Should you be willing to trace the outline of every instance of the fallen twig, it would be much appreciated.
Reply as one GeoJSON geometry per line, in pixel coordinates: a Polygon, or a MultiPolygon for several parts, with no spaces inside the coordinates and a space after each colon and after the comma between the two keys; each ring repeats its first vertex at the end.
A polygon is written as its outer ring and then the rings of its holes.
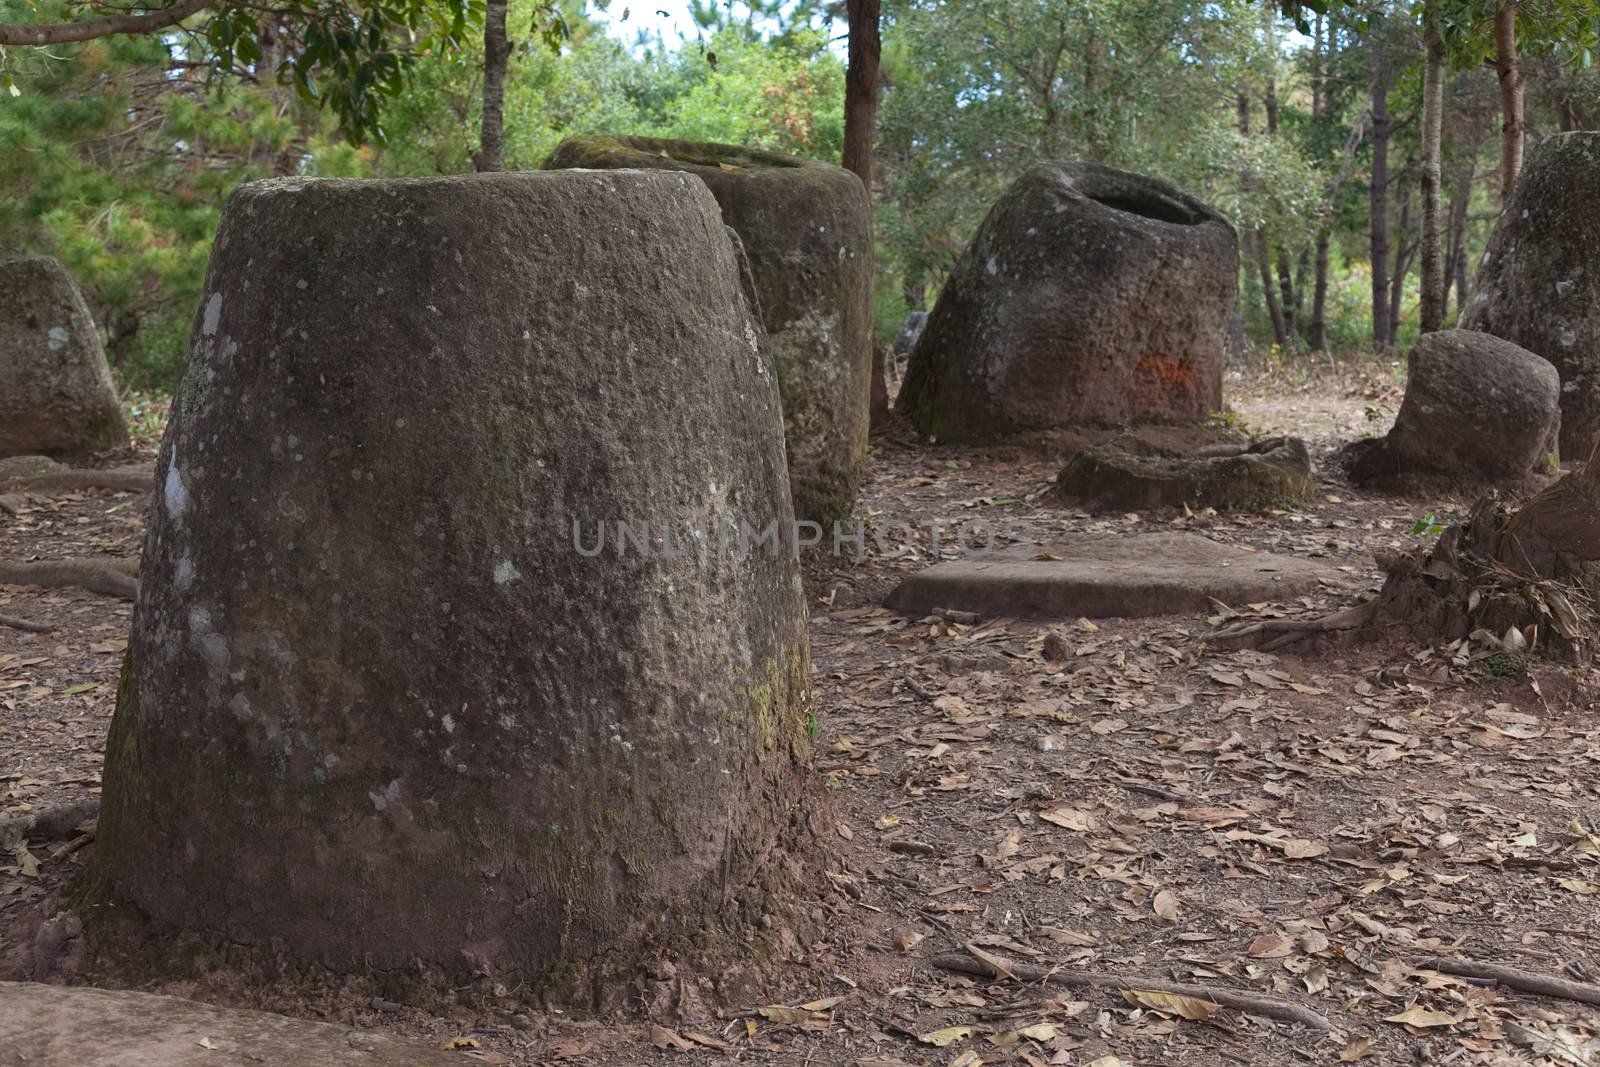
{"type": "Polygon", "coordinates": [[[1368,601],[1322,617],[1308,620],[1290,620],[1272,619],[1238,624],[1215,631],[1204,638],[1207,644],[1228,649],[1249,648],[1271,651],[1313,636],[1356,629],[1370,622],[1373,616],[1375,601],[1368,601]]]}
{"type": "Polygon", "coordinates": [[[102,489],[116,491],[148,492],[154,488],[155,477],[153,464],[108,469],[70,468],[45,457],[23,456],[10,458],[0,463],[0,490],[45,495],[89,489],[102,489]]]}
{"type": "Polygon", "coordinates": [[[102,594],[130,599],[137,595],[137,561],[76,559],[27,562],[0,560],[0,584],[18,584],[48,587],[75,587],[102,594]]]}
{"type": "Polygon", "coordinates": [[[30,633],[50,633],[56,628],[50,624],[36,622],[18,617],[0,613],[0,625],[30,633]]]}
{"type": "Polygon", "coordinates": [[[153,490],[155,482],[153,470],[144,468],[99,470],[63,470],[23,479],[15,479],[7,482],[4,488],[16,492],[46,495],[90,489],[99,489],[111,491],[146,492],[153,490]]]}
{"type": "Polygon", "coordinates": [[[1130,791],[1146,794],[1170,802],[1182,802],[1194,799],[1191,795],[1166,789],[1134,779],[1113,775],[1110,780],[1130,791]]]}
{"type": "Polygon", "coordinates": [[[1336,1027],[1328,1019],[1311,1009],[1286,1001],[1225,988],[1179,983],[1151,977],[1107,974],[1062,968],[1053,968],[996,959],[1001,966],[965,954],[947,954],[934,957],[929,961],[934,967],[990,978],[1012,977],[1019,981],[1047,983],[1079,988],[1138,989],[1195,997],[1248,1013],[1301,1024],[1321,1031],[1336,1032],[1336,1027]]]}
{"type": "Polygon", "coordinates": [[[10,850],[28,840],[53,841],[70,838],[84,824],[98,817],[100,802],[98,797],[66,803],[30,812],[0,816],[0,850],[10,850]]]}
{"type": "Polygon", "coordinates": [[[1445,974],[1489,980],[1513,990],[1594,1005],[1600,1005],[1600,985],[1570,980],[1503,966],[1445,957],[1434,957],[1417,964],[1445,974]]]}

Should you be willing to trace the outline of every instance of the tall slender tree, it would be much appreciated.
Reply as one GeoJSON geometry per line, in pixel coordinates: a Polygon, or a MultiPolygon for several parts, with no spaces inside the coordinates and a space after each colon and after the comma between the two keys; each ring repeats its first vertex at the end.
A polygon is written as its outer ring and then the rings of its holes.
{"type": "Polygon", "coordinates": [[[1373,342],[1378,349],[1387,349],[1390,340],[1388,290],[1389,233],[1388,229],[1389,193],[1388,152],[1391,131],[1388,106],[1389,74],[1386,49],[1376,43],[1371,49],[1371,73],[1370,108],[1372,131],[1370,190],[1370,251],[1373,342]]]}
{"type": "Polygon", "coordinates": [[[1422,141],[1420,330],[1424,333],[1442,330],[1445,310],[1445,280],[1440,201],[1442,178],[1441,150],[1444,100],[1443,74],[1445,58],[1445,48],[1439,16],[1439,0],[1423,0],[1421,7],[1425,55],[1422,141]]]}
{"type": "MultiPolygon", "coordinates": [[[[848,46],[845,101],[845,123],[842,165],[860,176],[870,207],[873,197],[873,168],[877,121],[879,66],[881,57],[880,0],[847,0],[848,46]]],[[[888,418],[889,408],[886,353],[881,343],[873,342],[871,358],[871,423],[881,426],[888,418]]]]}
{"type": "Polygon", "coordinates": [[[1499,84],[1502,106],[1502,140],[1500,176],[1502,206],[1508,201],[1522,167],[1525,139],[1525,82],[1518,55],[1517,28],[1518,0],[1499,0],[1494,15],[1494,67],[1499,84]]]}
{"type": "Polygon", "coordinates": [[[505,81],[511,48],[507,30],[507,0],[486,0],[484,25],[484,66],[480,147],[474,161],[478,172],[494,172],[504,170],[504,109],[505,81]]]}
{"type": "Polygon", "coordinates": [[[872,173],[878,102],[879,67],[881,54],[880,21],[880,0],[847,0],[848,40],[848,64],[846,73],[845,126],[842,165],[858,175],[871,194],[873,177],[872,173]]]}

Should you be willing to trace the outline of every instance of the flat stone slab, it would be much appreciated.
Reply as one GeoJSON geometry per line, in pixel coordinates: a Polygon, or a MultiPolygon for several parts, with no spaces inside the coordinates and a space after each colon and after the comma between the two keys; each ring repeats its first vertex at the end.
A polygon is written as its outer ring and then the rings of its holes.
{"type": "Polygon", "coordinates": [[[1036,618],[1139,617],[1209,611],[1209,597],[1233,605],[1287,599],[1316,587],[1321,580],[1340,582],[1345,577],[1336,569],[1307,560],[1222,544],[1194,534],[1173,532],[1126,536],[1089,536],[1052,545],[1023,547],[937,564],[907,577],[885,600],[890,609],[918,616],[942,609],[972,612],[980,615],[1036,618]]]}
{"type": "Polygon", "coordinates": [[[460,1055],[387,1035],[255,1011],[223,1008],[178,998],[135,992],[26,983],[0,983],[0,1062],[42,1067],[235,1067],[258,1063],[282,1067],[333,1067],[346,1064],[379,1067],[459,1067],[470,1060],[460,1055]]]}

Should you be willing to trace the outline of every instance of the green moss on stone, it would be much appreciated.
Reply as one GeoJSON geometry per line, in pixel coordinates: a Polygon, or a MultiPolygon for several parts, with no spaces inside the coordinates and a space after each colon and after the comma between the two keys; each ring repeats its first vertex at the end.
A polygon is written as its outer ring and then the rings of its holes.
{"type": "Polygon", "coordinates": [[[672,830],[677,830],[677,819],[672,802],[672,790],[668,787],[664,787],[656,792],[652,805],[652,809],[658,821],[665,827],[672,830]]]}
{"type": "Polygon", "coordinates": [[[543,164],[543,169],[589,168],[594,169],[613,168],[623,164],[680,168],[684,166],[755,168],[805,168],[811,161],[779,153],[726,144],[672,139],[610,135],[581,135],[566,138],[543,164]]]}
{"type": "Polygon", "coordinates": [[[763,668],[764,682],[735,688],[735,695],[744,702],[751,720],[755,723],[758,743],[757,758],[764,761],[766,754],[777,749],[780,741],[786,742],[796,756],[802,756],[810,744],[805,720],[810,709],[810,661],[804,649],[796,649],[781,659],[774,657],[768,659],[763,668]]]}

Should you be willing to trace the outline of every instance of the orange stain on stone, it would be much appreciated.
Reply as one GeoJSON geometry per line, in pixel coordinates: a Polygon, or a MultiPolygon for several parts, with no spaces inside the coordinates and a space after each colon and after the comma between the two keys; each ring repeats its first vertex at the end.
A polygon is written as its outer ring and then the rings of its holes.
{"type": "Polygon", "coordinates": [[[1139,405],[1165,410],[1177,398],[1191,398],[1199,394],[1199,386],[1193,366],[1189,362],[1161,354],[1149,354],[1140,358],[1134,368],[1134,394],[1139,405]]]}

